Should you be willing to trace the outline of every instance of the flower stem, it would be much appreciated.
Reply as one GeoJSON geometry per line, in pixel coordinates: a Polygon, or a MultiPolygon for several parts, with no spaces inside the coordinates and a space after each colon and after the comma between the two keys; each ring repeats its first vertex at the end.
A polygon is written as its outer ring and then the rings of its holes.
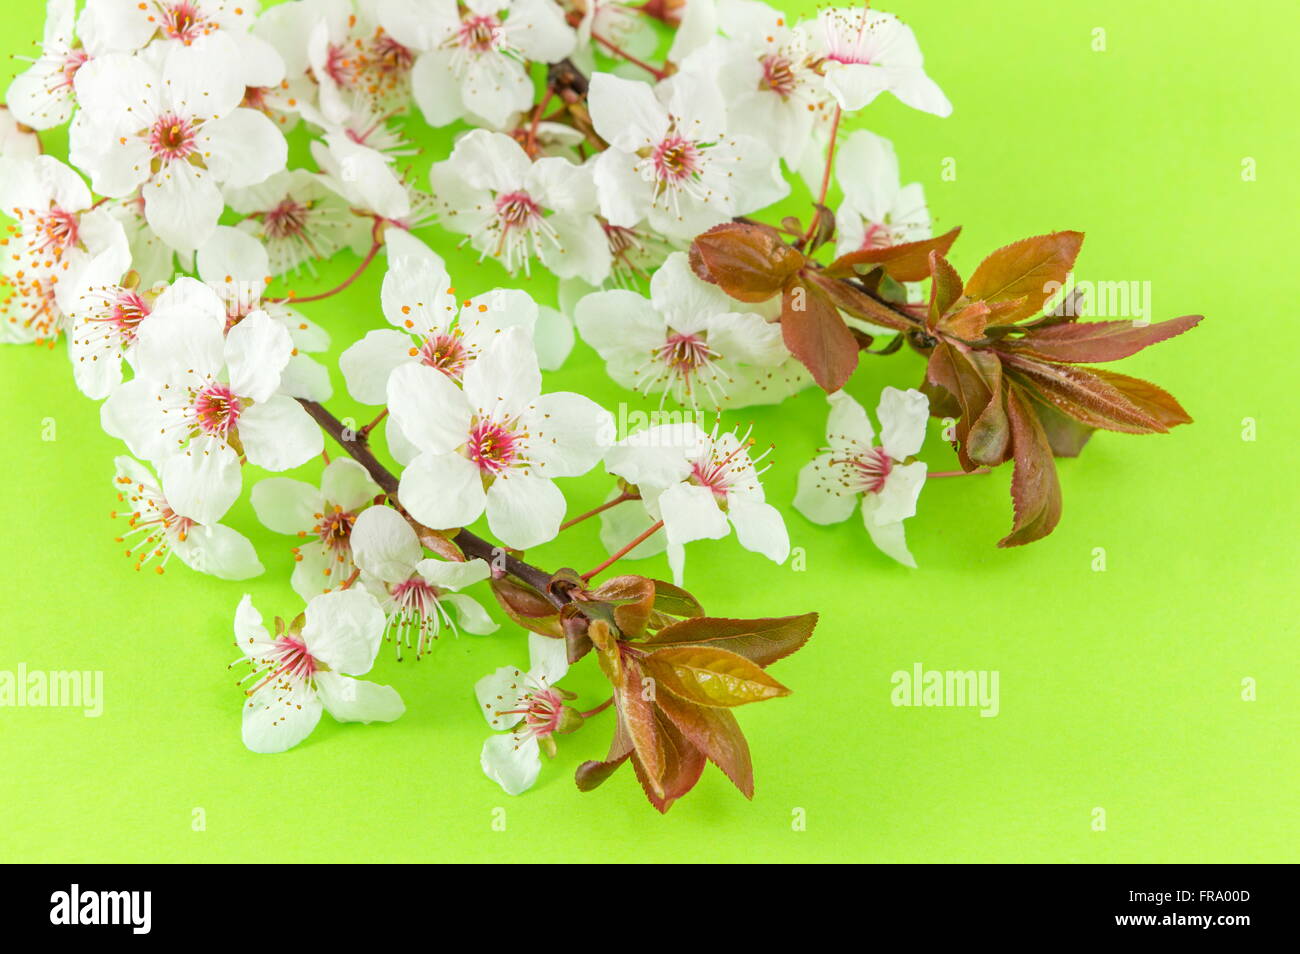
{"type": "Polygon", "coordinates": [[[600,713],[610,706],[614,701],[614,697],[611,696],[599,705],[587,711],[580,713],[581,717],[585,719],[600,713]]]}
{"type": "Polygon", "coordinates": [[[820,207],[824,207],[829,188],[832,172],[834,155],[836,150],[838,131],[842,116],[842,109],[837,105],[833,115],[831,129],[822,181],[817,202],[811,222],[803,240],[805,244],[811,239],[816,230],[820,214],[820,207]]]}
{"type": "Polygon", "coordinates": [[[388,408],[384,407],[376,417],[358,431],[358,438],[363,441],[367,440],[370,433],[388,414],[388,408]]]}
{"type": "Polygon", "coordinates": [[[537,148],[537,133],[545,109],[552,99],[555,93],[554,87],[548,85],[542,99],[538,104],[534,112],[528,131],[525,144],[525,151],[531,156],[537,148]]]}
{"type": "Polygon", "coordinates": [[[602,36],[593,32],[592,39],[605,48],[612,54],[625,60],[645,70],[654,76],[656,80],[662,80],[667,78],[668,74],[665,70],[659,69],[632,55],[613,42],[602,36]]]}
{"type": "Polygon", "coordinates": [[[266,300],[276,302],[298,304],[322,300],[333,296],[347,289],[352,284],[365,272],[376,256],[383,243],[379,235],[379,229],[384,221],[376,216],[372,230],[372,245],[355,271],[339,285],[328,291],[309,296],[297,297],[291,293],[287,296],[279,298],[271,298],[266,300]]]}
{"type": "Polygon", "coordinates": [[[927,479],[969,476],[986,474],[991,472],[992,468],[984,467],[980,467],[971,471],[957,470],[947,471],[931,472],[926,475],[927,479]]]}
{"type": "Polygon", "coordinates": [[[639,494],[631,494],[625,491],[617,497],[591,510],[561,524],[560,528],[561,532],[566,529],[601,513],[621,503],[639,498],[639,494]]]}
{"type": "MultiPolygon", "coordinates": [[[[569,594],[551,588],[553,575],[521,560],[509,553],[502,547],[463,529],[454,536],[454,542],[467,557],[483,559],[495,568],[500,568],[538,590],[553,605],[560,608],[570,602],[569,594]]],[[[331,436],[351,457],[363,466],[388,497],[390,502],[400,509],[398,497],[399,480],[375,456],[365,441],[359,439],[336,417],[320,403],[298,398],[300,404],[325,432],[331,436]]]]}
{"type": "Polygon", "coordinates": [[[582,574],[582,579],[586,582],[616,562],[664,526],[664,522],[659,520],[630,542],[621,548],[605,561],[586,573],[582,574]]]}

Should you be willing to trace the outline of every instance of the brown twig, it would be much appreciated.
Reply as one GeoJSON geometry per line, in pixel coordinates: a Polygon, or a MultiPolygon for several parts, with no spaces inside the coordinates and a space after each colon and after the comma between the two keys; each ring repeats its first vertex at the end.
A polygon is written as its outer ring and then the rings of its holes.
{"type": "MultiPolygon", "coordinates": [[[[454,537],[454,541],[468,557],[485,559],[496,572],[499,568],[540,591],[558,610],[570,601],[569,594],[559,587],[552,587],[553,575],[514,556],[505,549],[462,528],[454,537]]],[[[349,429],[320,403],[299,398],[299,402],[320,427],[327,433],[355,460],[362,465],[394,504],[400,505],[397,495],[400,480],[376,458],[364,437],[349,429]]]]}

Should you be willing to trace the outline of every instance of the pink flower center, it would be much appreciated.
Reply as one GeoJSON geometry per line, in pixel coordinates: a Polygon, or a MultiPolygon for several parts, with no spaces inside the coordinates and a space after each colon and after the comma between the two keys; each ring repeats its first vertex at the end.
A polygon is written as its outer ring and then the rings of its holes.
{"type": "Polygon", "coordinates": [[[658,350],[658,357],[674,372],[684,375],[688,375],[709,362],[716,354],[701,335],[674,333],[669,334],[658,350]]]}
{"type": "Polygon", "coordinates": [[[224,439],[237,427],[242,408],[241,400],[226,386],[221,384],[211,384],[197,394],[192,405],[192,412],[194,423],[201,432],[224,439]]]}
{"type": "Polygon", "coordinates": [[[154,561],[159,561],[154,567],[155,572],[161,575],[176,545],[185,541],[191,528],[196,525],[194,520],[175,513],[155,487],[138,484],[133,486],[130,477],[120,476],[116,480],[124,489],[118,493],[118,500],[128,502],[126,494],[130,493],[129,502],[138,509],[127,512],[114,511],[113,518],[126,516],[128,529],[124,534],[115,538],[117,543],[129,543],[123,555],[136,560],[135,569],[139,571],[154,561]]]}
{"type": "Polygon", "coordinates": [[[281,240],[294,238],[305,232],[310,205],[297,202],[291,198],[286,198],[273,208],[264,213],[263,218],[264,231],[268,238],[281,240]]]}
{"type": "Polygon", "coordinates": [[[710,489],[720,502],[725,499],[729,485],[727,468],[716,462],[697,462],[692,463],[690,482],[710,489]]]}
{"type": "Polygon", "coordinates": [[[331,44],[327,51],[324,72],[335,84],[344,87],[351,86],[356,76],[356,66],[354,61],[348,57],[346,48],[331,44]]]}
{"type": "Polygon", "coordinates": [[[418,359],[424,364],[440,371],[453,380],[460,380],[469,360],[469,354],[465,347],[459,334],[445,333],[428,338],[418,350],[418,359]]]}
{"type": "Polygon", "coordinates": [[[380,75],[395,76],[405,75],[411,68],[415,57],[411,50],[398,42],[380,28],[372,41],[370,53],[380,75]]]}
{"type": "Polygon", "coordinates": [[[561,721],[564,698],[553,689],[543,689],[533,694],[524,718],[527,729],[537,738],[543,738],[556,732],[561,721]]]}
{"type": "Polygon", "coordinates": [[[882,447],[874,447],[853,459],[850,464],[861,482],[861,489],[867,493],[876,493],[880,492],[893,468],[893,461],[882,447]]]}
{"type": "Polygon", "coordinates": [[[476,15],[463,20],[458,32],[457,41],[462,48],[477,53],[486,53],[495,49],[501,24],[494,15],[476,15]]]}
{"type": "Polygon", "coordinates": [[[761,61],[763,73],[760,88],[775,92],[784,99],[788,98],[795,90],[797,83],[792,64],[788,58],[775,54],[768,54],[763,57],[761,61]]]}
{"type": "Polygon", "coordinates": [[[115,331],[123,342],[128,342],[134,339],[138,325],[149,314],[150,308],[134,290],[118,289],[107,300],[107,308],[104,315],[90,319],[105,323],[115,331]]]}
{"type": "Polygon", "coordinates": [[[501,423],[489,419],[478,423],[472,429],[467,446],[469,459],[475,463],[483,474],[495,477],[510,468],[518,459],[520,452],[518,437],[511,430],[501,423]]]}
{"type": "Polygon", "coordinates": [[[720,448],[711,439],[708,459],[698,459],[692,462],[688,482],[707,488],[712,491],[719,505],[726,509],[726,497],[743,480],[752,485],[752,477],[748,464],[752,464],[747,453],[752,442],[746,433],[728,453],[719,455],[720,448]]]}
{"type": "Polygon", "coordinates": [[[846,64],[870,65],[872,61],[873,28],[869,27],[864,10],[835,10],[825,20],[824,36],[828,52],[827,59],[846,64]]]}
{"type": "Polygon", "coordinates": [[[888,227],[879,223],[869,223],[866,227],[860,249],[864,250],[885,248],[894,244],[892,233],[888,227]]]}
{"type": "Polygon", "coordinates": [[[630,253],[643,251],[645,246],[635,229],[625,227],[615,226],[602,220],[601,224],[605,233],[611,254],[617,257],[623,257],[630,253]]]}
{"type": "Polygon", "coordinates": [[[700,173],[702,155],[700,149],[692,142],[680,136],[670,136],[662,141],[654,148],[651,158],[656,178],[660,181],[675,184],[700,173]]]}
{"type": "Polygon", "coordinates": [[[436,600],[438,594],[435,588],[420,576],[414,575],[407,580],[393,586],[391,594],[399,607],[424,613],[430,605],[430,600],[436,600]]]}
{"type": "Polygon", "coordinates": [[[503,229],[526,228],[542,217],[540,207],[526,192],[519,191],[498,195],[495,204],[497,215],[503,229]]]}
{"type": "Polygon", "coordinates": [[[523,715],[523,727],[526,732],[539,739],[552,735],[558,730],[565,701],[560,693],[550,688],[540,688],[523,698],[524,706],[518,709],[497,711],[496,716],[511,715],[523,715]]]}
{"type": "Polygon", "coordinates": [[[61,256],[65,250],[76,244],[79,232],[79,221],[76,215],[59,208],[54,208],[40,220],[39,231],[41,238],[37,246],[41,252],[49,251],[56,256],[61,256]]]}
{"type": "Polygon", "coordinates": [[[356,519],[356,515],[335,505],[332,511],[322,514],[317,514],[318,522],[315,527],[315,534],[324,546],[342,558],[349,550],[351,532],[356,519]]]}
{"type": "Polygon", "coordinates": [[[440,591],[416,573],[406,580],[391,586],[389,591],[393,602],[393,608],[389,613],[386,634],[392,634],[400,661],[403,645],[416,648],[417,659],[425,653],[432,641],[437,639],[444,619],[451,625],[451,621],[439,603],[440,591]]]}
{"type": "Polygon", "coordinates": [[[89,60],[89,56],[85,50],[80,48],[69,51],[62,68],[62,86],[73,87],[76,72],[89,60]]]}
{"type": "Polygon", "coordinates": [[[149,144],[154,156],[165,164],[174,161],[185,160],[196,151],[196,141],[195,127],[190,120],[173,114],[165,114],[156,120],[150,132],[149,144]]]}
{"type": "Polygon", "coordinates": [[[161,27],[163,34],[171,38],[178,39],[188,45],[201,36],[212,31],[216,26],[209,23],[203,13],[193,4],[188,1],[174,4],[163,9],[161,27]]]}
{"type": "Polygon", "coordinates": [[[314,675],[318,668],[317,662],[299,637],[286,633],[275,640],[273,647],[259,660],[266,675],[252,688],[245,691],[251,696],[267,685],[278,682],[290,689],[306,684],[314,675]]]}

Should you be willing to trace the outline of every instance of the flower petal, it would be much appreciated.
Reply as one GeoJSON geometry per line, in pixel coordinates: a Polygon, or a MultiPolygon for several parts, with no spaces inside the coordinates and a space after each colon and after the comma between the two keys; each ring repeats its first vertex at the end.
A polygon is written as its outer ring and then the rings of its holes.
{"type": "Polygon", "coordinates": [[[226,336],[224,351],[226,363],[229,369],[230,385],[235,394],[260,402],[265,402],[275,393],[280,383],[281,373],[293,354],[293,341],[283,325],[271,319],[265,311],[258,310],[251,313],[236,324],[226,336]]]}
{"type": "Polygon", "coordinates": [[[928,397],[914,388],[903,391],[893,387],[884,387],[877,410],[877,416],[881,425],[881,445],[893,460],[902,461],[918,452],[925,438],[929,412],[928,397]]]}
{"type": "Polygon", "coordinates": [[[897,522],[914,515],[920,491],[924,485],[927,469],[925,462],[917,461],[909,464],[892,468],[881,490],[874,496],[878,499],[872,506],[872,519],[881,524],[897,522]]]}
{"type": "Polygon", "coordinates": [[[511,711],[520,708],[527,691],[522,671],[512,665],[500,668],[478,680],[475,685],[475,694],[481,712],[491,727],[499,731],[510,729],[521,720],[522,714],[511,711]]]}
{"type": "Polygon", "coordinates": [[[543,636],[530,631],[528,638],[530,661],[529,675],[535,680],[545,686],[553,686],[567,674],[569,667],[566,640],[543,636]]]}
{"type": "Polygon", "coordinates": [[[209,439],[192,441],[185,451],[171,457],[161,465],[160,476],[168,504],[177,514],[202,524],[215,524],[225,515],[238,497],[242,488],[241,470],[237,454],[224,442],[209,439]]]}
{"type": "Polygon", "coordinates": [[[878,495],[866,495],[863,500],[862,511],[865,526],[873,542],[882,552],[906,566],[916,568],[916,563],[906,544],[903,521],[881,523],[875,519],[875,511],[881,505],[878,495]]]}
{"type": "Polygon", "coordinates": [[[499,784],[506,793],[512,795],[520,795],[532,786],[540,772],[541,762],[538,741],[531,735],[517,737],[512,734],[498,734],[485,741],[481,754],[481,766],[488,777],[499,784]]]}
{"type": "Polygon", "coordinates": [[[682,544],[701,539],[718,539],[726,536],[729,531],[727,519],[719,507],[713,491],[706,487],[682,483],[671,487],[659,496],[657,503],[664,521],[669,544],[682,544]]]}
{"type": "Polygon", "coordinates": [[[258,519],[266,526],[278,533],[294,535],[314,528],[321,519],[325,506],[325,498],[318,488],[306,482],[288,478],[265,478],[255,483],[250,494],[251,502],[258,519]]]}
{"type": "Polygon", "coordinates": [[[359,515],[351,531],[350,542],[354,561],[362,570],[388,583],[399,583],[408,580],[424,553],[415,532],[407,521],[391,508],[386,506],[375,506],[367,509],[359,515]]]}
{"type": "Polygon", "coordinates": [[[295,746],[309,736],[319,722],[323,708],[322,702],[315,692],[290,696],[274,682],[257,691],[244,705],[241,733],[244,744],[252,751],[265,754],[283,752],[295,746]]]}
{"type": "Polygon", "coordinates": [[[493,534],[506,546],[518,549],[533,547],[554,539],[564,518],[566,503],[562,493],[552,480],[519,472],[510,472],[497,478],[486,493],[486,509],[489,526],[493,534]]]}
{"type": "Polygon", "coordinates": [[[307,604],[302,636],[308,652],[315,658],[325,663],[333,670],[352,675],[363,675],[372,668],[385,628],[385,615],[373,595],[361,588],[332,591],[315,597],[307,604]]]}
{"type": "MultiPolygon", "coordinates": [[[[501,333],[466,371],[463,380],[465,396],[480,417],[489,416],[498,419],[519,416],[541,393],[541,376],[530,333],[517,326],[501,333]]],[[[403,422],[403,426],[409,437],[415,437],[403,422]]]]}
{"type": "Polygon", "coordinates": [[[832,463],[832,455],[828,453],[819,456],[802,468],[798,477],[797,491],[793,503],[794,508],[812,522],[823,525],[837,523],[847,519],[855,507],[857,494],[849,487],[842,473],[842,468],[832,463]]]}
{"type": "Polygon", "coordinates": [[[332,672],[317,673],[316,683],[325,707],[335,719],[341,722],[393,722],[405,712],[405,707],[400,695],[393,687],[353,678],[332,672]]]}
{"type": "Polygon", "coordinates": [[[355,400],[367,405],[381,405],[387,403],[387,387],[389,378],[395,368],[411,362],[412,339],[408,334],[390,329],[369,331],[364,338],[349,347],[339,356],[339,366],[344,376],[348,391],[355,400]]]}
{"type": "Polygon", "coordinates": [[[412,361],[395,368],[389,377],[387,395],[391,415],[407,439],[426,452],[444,453],[464,444],[468,438],[471,413],[466,397],[447,376],[432,368],[412,361]]]}
{"type": "Polygon", "coordinates": [[[363,465],[354,460],[341,457],[328,464],[324,470],[321,480],[321,491],[327,501],[348,511],[356,510],[380,493],[380,489],[363,465]]]}
{"type": "Polygon", "coordinates": [[[459,562],[430,558],[419,561],[414,568],[424,579],[438,587],[453,590],[457,590],[489,578],[491,570],[486,561],[479,559],[459,562]]]}
{"type": "Polygon", "coordinates": [[[277,394],[264,402],[252,405],[244,410],[239,421],[239,434],[249,462],[271,471],[283,471],[301,465],[324,451],[323,433],[297,401],[289,397],[277,394]]]}
{"type": "Polygon", "coordinates": [[[204,526],[194,526],[187,532],[186,539],[174,548],[178,557],[194,570],[225,580],[245,580],[259,575],[265,571],[251,543],[244,535],[222,524],[204,526]]]}
{"type": "Polygon", "coordinates": [[[762,554],[778,564],[784,563],[790,553],[790,542],[787,529],[779,512],[769,504],[746,497],[733,497],[729,502],[728,516],[736,531],[738,540],[746,549],[762,554]]]}
{"type": "Polygon", "coordinates": [[[499,628],[499,624],[492,619],[478,602],[468,595],[456,593],[447,593],[440,596],[440,601],[455,608],[459,617],[459,626],[461,630],[478,635],[485,635],[494,632],[499,628]]]}
{"type": "Polygon", "coordinates": [[[455,452],[443,453],[423,452],[406,467],[401,476],[399,497],[407,511],[423,524],[435,529],[450,529],[464,526],[474,521],[483,513],[486,501],[479,470],[471,461],[455,452]]]}
{"type": "Polygon", "coordinates": [[[539,396],[520,419],[529,431],[528,456],[537,466],[538,474],[545,477],[565,477],[583,475],[598,463],[615,436],[615,423],[610,413],[585,396],[570,392],[555,392],[539,396]]]}

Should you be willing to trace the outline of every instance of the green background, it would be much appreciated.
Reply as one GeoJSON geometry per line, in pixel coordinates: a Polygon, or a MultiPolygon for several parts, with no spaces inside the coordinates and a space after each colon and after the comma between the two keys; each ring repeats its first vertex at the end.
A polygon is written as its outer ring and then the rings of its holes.
{"type": "MultiPolygon", "coordinates": [[[[0,709],[0,860],[117,861],[401,860],[770,861],[778,860],[1167,862],[1297,860],[1296,464],[1294,283],[1297,5],[1290,3],[897,2],[956,111],[943,121],[882,97],[856,121],[895,141],[905,180],[924,183],[937,228],[966,227],[951,257],[965,274],[996,245],[1062,227],[1087,231],[1080,278],[1151,281],[1157,318],[1204,312],[1203,326],[1118,366],[1171,389],[1197,421],[1166,436],[1098,435],[1078,460],[1061,462],[1065,517],[1049,539],[1014,551],[993,546],[1010,525],[1009,472],[928,483],[907,534],[921,569],[911,572],[877,553],[858,522],[815,528],[790,509],[797,471],[821,443],[826,403],[812,390],[783,406],[731,415],[778,449],[765,481],[808,568],[777,567],[728,540],[692,545],[686,581],[714,615],[824,614],[811,644],[772,669],[794,694],[738,713],[756,758],[757,796],[750,804],[710,765],[697,789],[662,818],[645,801],[629,769],[586,796],[573,787],[574,766],[605,751],[614,716],[607,712],[567,739],[530,794],[510,799],[478,770],[486,726],[474,709],[472,682],[497,666],[527,661],[521,631],[447,640],[430,660],[397,663],[386,645],[373,678],[399,686],[409,712],[393,726],[340,726],[327,717],[307,742],[284,756],[255,756],[241,746],[230,620],[246,590],[266,615],[297,613],[300,602],[288,586],[291,540],[260,528],[244,499],[226,520],[252,537],[269,573],[244,585],[196,575],[174,561],[164,577],[135,572],[114,541],[112,457],[123,449],[99,429],[97,408],[75,390],[63,349],[0,348],[4,574],[0,668],[103,670],[106,704],[98,720],[71,709],[0,709]],[[889,675],[919,662],[928,668],[1000,671],[1001,715],[982,719],[973,708],[893,708],[889,675]],[[1244,678],[1257,680],[1257,701],[1241,699],[1244,678]],[[945,157],[956,160],[956,180],[940,178],[945,157]],[[1106,810],[1106,831],[1092,830],[1095,807],[1106,810]],[[1257,180],[1243,181],[1244,158],[1254,158],[1257,180]],[[41,440],[45,419],[55,420],[57,440],[41,440]],[[1244,419],[1256,422],[1257,440],[1242,440],[1244,419]],[[206,814],[206,831],[191,830],[196,807],[206,814]],[[1106,571],[1093,570],[1095,548],[1105,548],[1106,571]]],[[[342,297],[303,308],[332,331],[338,350],[381,322],[376,267],[342,297]]],[[[582,344],[548,388],[582,390],[613,408],[629,396],[606,379],[593,353],[582,344]]],[[[908,353],[865,361],[849,389],[872,408],[881,385],[915,385],[922,365],[908,353]]],[[[470,294],[506,282],[497,265],[478,266],[436,227],[424,233],[447,258],[457,286],[470,294]]],[[[594,566],[603,556],[590,525],[530,554],[543,566],[594,566]]],[[[3,48],[27,54],[43,17],[36,2],[6,5],[3,48]]],[[[566,681],[590,706],[605,697],[594,661],[586,659],[566,681]]],[[[566,483],[574,514],[600,501],[608,483],[595,475],[566,483]]],[[[935,425],[921,455],[935,470],[956,466],[935,425]]],[[[300,294],[327,288],[356,264],[347,254],[300,294]]],[[[547,300],[553,287],[540,277],[522,285],[547,300]]],[[[628,568],[666,572],[658,560],[628,568]]]]}

